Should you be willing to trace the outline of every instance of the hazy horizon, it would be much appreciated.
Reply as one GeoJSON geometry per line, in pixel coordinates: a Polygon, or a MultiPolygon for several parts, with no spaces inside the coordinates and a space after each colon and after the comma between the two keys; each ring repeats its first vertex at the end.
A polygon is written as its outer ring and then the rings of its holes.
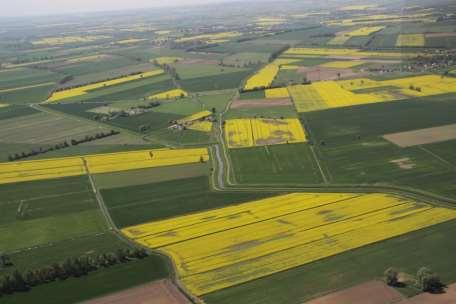
{"type": "Polygon", "coordinates": [[[16,1],[6,4],[0,12],[0,17],[17,17],[31,15],[49,15],[75,13],[130,10],[145,8],[166,7],[181,5],[189,6],[192,5],[211,4],[230,1],[235,1],[233,0],[169,0],[165,2],[154,0],[131,0],[127,1],[121,0],[67,0],[62,1],[56,0],[16,0],[16,1]]]}

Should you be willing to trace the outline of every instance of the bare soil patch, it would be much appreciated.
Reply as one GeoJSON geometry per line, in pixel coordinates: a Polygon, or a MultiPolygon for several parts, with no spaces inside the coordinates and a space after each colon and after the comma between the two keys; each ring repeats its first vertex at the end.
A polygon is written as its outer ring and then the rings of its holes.
{"type": "Polygon", "coordinates": [[[306,304],[389,304],[396,303],[402,300],[403,298],[399,292],[380,281],[370,281],[341,291],[330,294],[329,295],[306,302],[306,304]]]}
{"type": "Polygon", "coordinates": [[[278,106],[293,106],[292,102],[290,98],[279,98],[277,99],[264,99],[242,100],[237,100],[233,101],[230,108],[234,109],[241,108],[264,108],[278,106]]]}
{"type": "Polygon", "coordinates": [[[411,161],[410,158],[402,158],[400,159],[396,159],[389,162],[395,164],[400,168],[406,170],[414,169],[413,168],[417,165],[411,161]]]}
{"type": "Polygon", "coordinates": [[[451,140],[456,139],[456,124],[446,125],[437,127],[422,129],[404,132],[394,133],[385,135],[382,137],[400,147],[408,147],[433,143],[451,140]]]}
{"type": "Polygon", "coordinates": [[[418,295],[409,299],[403,300],[397,304],[452,304],[456,303],[456,284],[452,284],[446,289],[444,293],[439,294],[435,294],[425,293],[418,295]]]}
{"type": "Polygon", "coordinates": [[[297,71],[305,75],[306,79],[312,81],[335,80],[344,79],[357,78],[362,76],[369,75],[367,73],[363,73],[355,71],[349,68],[345,69],[336,68],[332,68],[320,67],[316,66],[314,67],[300,67],[297,71]]]}
{"type": "Polygon", "coordinates": [[[133,288],[96,299],[85,302],[87,304],[122,304],[126,303],[133,304],[188,304],[190,303],[174,284],[168,280],[161,280],[148,284],[133,288]]]}

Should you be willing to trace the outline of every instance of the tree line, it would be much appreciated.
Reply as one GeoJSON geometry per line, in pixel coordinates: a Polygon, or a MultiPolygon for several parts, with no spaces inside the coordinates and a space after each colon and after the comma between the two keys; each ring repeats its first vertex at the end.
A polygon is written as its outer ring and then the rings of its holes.
{"type": "MultiPolygon", "coordinates": [[[[62,262],[54,264],[34,270],[29,270],[21,272],[17,269],[10,274],[4,275],[0,280],[0,296],[12,294],[18,292],[26,292],[34,287],[57,281],[62,281],[71,278],[79,278],[87,275],[91,272],[93,272],[102,268],[107,268],[117,264],[127,263],[133,261],[146,258],[148,255],[147,251],[141,248],[133,249],[118,249],[116,252],[104,253],[94,257],[85,255],[74,258],[67,258],[62,262]]],[[[0,269],[9,266],[2,264],[0,258],[0,269]]]]}
{"type": "Polygon", "coordinates": [[[41,147],[37,149],[32,149],[31,151],[11,154],[7,157],[10,162],[27,158],[41,154],[43,154],[54,151],[67,148],[72,146],[76,146],[80,144],[97,140],[116,135],[120,134],[120,132],[115,130],[110,130],[112,131],[106,133],[102,132],[98,133],[94,135],[87,135],[83,138],[79,139],[71,139],[69,143],[67,140],[60,143],[55,144],[48,147],[41,147]]]}

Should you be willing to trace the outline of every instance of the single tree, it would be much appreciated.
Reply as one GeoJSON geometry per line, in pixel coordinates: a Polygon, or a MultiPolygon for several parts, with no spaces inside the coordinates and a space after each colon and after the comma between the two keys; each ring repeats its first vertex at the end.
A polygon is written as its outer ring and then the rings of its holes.
{"type": "Polygon", "coordinates": [[[398,283],[398,272],[395,268],[389,267],[384,273],[384,278],[386,283],[390,286],[396,286],[398,283]]]}

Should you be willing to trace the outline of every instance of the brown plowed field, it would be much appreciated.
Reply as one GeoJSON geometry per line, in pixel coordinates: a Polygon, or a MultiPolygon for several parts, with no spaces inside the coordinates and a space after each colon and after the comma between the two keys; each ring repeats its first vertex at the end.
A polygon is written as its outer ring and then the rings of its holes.
{"type": "Polygon", "coordinates": [[[300,67],[298,70],[299,73],[305,75],[306,79],[312,81],[336,80],[340,79],[344,79],[357,78],[367,75],[367,73],[361,73],[353,70],[349,68],[345,69],[335,68],[328,68],[316,66],[314,67],[300,67]]]}
{"type": "Polygon", "coordinates": [[[452,284],[446,289],[445,293],[439,294],[434,294],[424,293],[403,301],[397,304],[456,304],[456,284],[452,284]]]}
{"type": "Polygon", "coordinates": [[[161,280],[152,283],[133,288],[123,291],[85,302],[85,304],[161,304],[191,304],[186,298],[176,287],[173,283],[168,280],[161,280]]]}
{"type": "Polygon", "coordinates": [[[404,298],[399,292],[380,281],[371,281],[353,287],[351,288],[340,291],[306,302],[306,304],[387,304],[398,303],[404,298]]]}
{"type": "Polygon", "coordinates": [[[395,144],[400,147],[409,147],[413,146],[433,143],[445,141],[456,139],[456,124],[451,124],[442,126],[429,128],[410,131],[395,133],[382,136],[387,140],[395,144]]]}

